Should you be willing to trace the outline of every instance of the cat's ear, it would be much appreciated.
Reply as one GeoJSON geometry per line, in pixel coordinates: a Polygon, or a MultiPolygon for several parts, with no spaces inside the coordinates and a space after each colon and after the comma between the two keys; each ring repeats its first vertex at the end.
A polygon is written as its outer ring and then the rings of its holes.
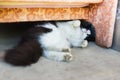
{"type": "Polygon", "coordinates": [[[75,28],[80,27],[81,22],[79,21],[81,20],[75,20],[67,22],[70,24],[75,28]]]}

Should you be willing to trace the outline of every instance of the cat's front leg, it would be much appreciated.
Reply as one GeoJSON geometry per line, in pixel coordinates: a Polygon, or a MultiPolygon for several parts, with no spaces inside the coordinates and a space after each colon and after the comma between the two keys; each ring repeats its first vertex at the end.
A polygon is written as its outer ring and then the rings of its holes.
{"type": "Polygon", "coordinates": [[[68,49],[63,50],[62,52],[56,51],[44,51],[44,56],[48,58],[49,59],[56,61],[64,61],[68,62],[72,60],[73,58],[72,54],[70,53],[68,49]]]}
{"type": "Polygon", "coordinates": [[[88,46],[88,42],[89,41],[85,40],[81,43],[80,47],[83,48],[87,47],[88,46]]]}
{"type": "Polygon", "coordinates": [[[71,53],[71,48],[64,48],[60,51],[62,52],[66,52],[71,53]]]}

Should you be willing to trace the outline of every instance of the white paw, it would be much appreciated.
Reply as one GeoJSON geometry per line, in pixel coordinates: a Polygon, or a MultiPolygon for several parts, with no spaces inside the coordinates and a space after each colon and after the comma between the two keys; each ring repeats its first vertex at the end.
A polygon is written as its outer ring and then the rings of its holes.
{"type": "Polygon", "coordinates": [[[70,62],[68,61],[72,61],[73,57],[70,53],[66,53],[65,55],[64,53],[64,60],[62,61],[70,62]]]}
{"type": "Polygon", "coordinates": [[[82,48],[84,48],[88,46],[88,41],[86,40],[84,40],[81,45],[82,48]]]}
{"type": "Polygon", "coordinates": [[[73,24],[73,27],[76,28],[80,26],[81,22],[79,20],[75,20],[73,24]]]}

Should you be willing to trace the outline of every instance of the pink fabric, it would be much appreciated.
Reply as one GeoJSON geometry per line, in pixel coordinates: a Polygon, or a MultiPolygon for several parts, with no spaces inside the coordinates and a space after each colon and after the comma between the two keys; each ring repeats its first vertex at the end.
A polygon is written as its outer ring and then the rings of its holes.
{"type": "Polygon", "coordinates": [[[89,21],[91,22],[95,25],[97,36],[96,35],[97,39],[96,37],[96,43],[101,46],[107,47],[111,47],[113,38],[113,34],[114,28],[115,20],[117,5],[118,0],[104,0],[103,3],[94,5],[91,5],[89,15],[89,21]]]}

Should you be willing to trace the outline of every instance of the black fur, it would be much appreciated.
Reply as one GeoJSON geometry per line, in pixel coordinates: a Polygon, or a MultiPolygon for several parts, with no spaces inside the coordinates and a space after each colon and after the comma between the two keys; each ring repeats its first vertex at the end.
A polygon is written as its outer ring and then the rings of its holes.
{"type": "Polygon", "coordinates": [[[40,44],[39,44],[37,40],[38,36],[38,35],[42,35],[44,33],[50,32],[53,30],[42,27],[37,27],[35,28],[31,28],[26,32],[25,33],[22,38],[18,45],[12,49],[6,51],[6,53],[4,59],[7,63],[9,63],[13,65],[20,66],[25,66],[29,65],[38,61],[43,52],[43,49],[42,49],[40,44]]]}

